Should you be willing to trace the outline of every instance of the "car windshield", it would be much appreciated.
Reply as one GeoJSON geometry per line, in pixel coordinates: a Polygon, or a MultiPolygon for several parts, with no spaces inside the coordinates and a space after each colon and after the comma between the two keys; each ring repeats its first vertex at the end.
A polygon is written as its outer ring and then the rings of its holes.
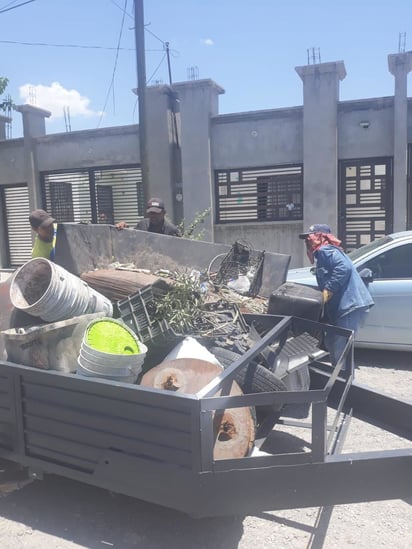
{"type": "Polygon", "coordinates": [[[350,252],[348,255],[352,261],[356,261],[359,258],[372,251],[377,249],[387,243],[393,240],[393,238],[389,236],[384,236],[357,249],[350,252]]]}

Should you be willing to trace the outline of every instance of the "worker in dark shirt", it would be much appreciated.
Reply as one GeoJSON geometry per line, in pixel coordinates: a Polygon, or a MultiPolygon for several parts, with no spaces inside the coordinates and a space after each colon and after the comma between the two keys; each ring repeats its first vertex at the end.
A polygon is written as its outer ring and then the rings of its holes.
{"type": "MultiPolygon", "coordinates": [[[[179,229],[165,218],[166,211],[165,209],[164,202],[158,198],[152,198],[147,202],[146,217],[140,220],[134,228],[135,229],[161,234],[175,236],[181,236],[179,229]]],[[[127,222],[120,222],[116,224],[116,228],[120,230],[128,227],[127,222]]]]}

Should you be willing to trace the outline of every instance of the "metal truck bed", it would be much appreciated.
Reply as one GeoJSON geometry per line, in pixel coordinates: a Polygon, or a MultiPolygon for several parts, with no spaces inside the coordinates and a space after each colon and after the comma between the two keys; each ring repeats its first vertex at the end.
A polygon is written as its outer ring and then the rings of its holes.
{"type": "MultiPolygon", "coordinates": [[[[75,375],[37,369],[0,361],[0,457],[20,463],[37,479],[46,473],[60,475],[184,512],[193,516],[235,515],[260,511],[407,497],[411,497],[412,449],[350,454],[339,454],[352,413],[372,421],[385,422],[385,427],[411,440],[412,405],[386,397],[353,383],[353,341],[351,332],[329,327],[347,338],[346,350],[335,368],[314,358],[310,360],[311,388],[307,391],[291,391],[229,396],[214,396],[220,391],[224,392],[236,372],[268,347],[281,340],[286,332],[296,334],[317,332],[326,328],[315,322],[289,317],[271,317],[267,315],[246,315],[248,323],[257,319],[271,326],[259,342],[197,394],[193,395],[166,392],[141,386],[81,378],[75,375]],[[255,452],[244,458],[217,461],[213,457],[214,436],[213,417],[215,410],[276,403],[310,405],[309,417],[302,422],[281,417],[281,422],[306,428],[310,434],[309,448],[288,452],[255,452]]],[[[261,443],[271,432],[275,419],[268,418],[256,434],[261,443]]]]}

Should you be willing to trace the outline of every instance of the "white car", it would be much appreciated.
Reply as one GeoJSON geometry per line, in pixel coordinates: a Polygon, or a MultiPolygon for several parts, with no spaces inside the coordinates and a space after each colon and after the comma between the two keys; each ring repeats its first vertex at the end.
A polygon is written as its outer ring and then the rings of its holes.
{"type": "MultiPolygon", "coordinates": [[[[412,351],[412,231],[405,231],[385,236],[349,253],[349,256],[360,273],[366,269],[371,270],[371,276],[363,277],[375,302],[367,316],[365,324],[359,331],[356,337],[356,347],[406,351],[412,351]]],[[[307,285],[316,286],[316,279],[310,267],[289,270],[287,280],[307,285]]]]}

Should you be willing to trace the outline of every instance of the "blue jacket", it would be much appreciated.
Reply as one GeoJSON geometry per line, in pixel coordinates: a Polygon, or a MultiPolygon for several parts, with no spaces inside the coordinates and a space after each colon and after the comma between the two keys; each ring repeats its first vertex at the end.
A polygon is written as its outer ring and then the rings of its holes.
{"type": "Polygon", "coordinates": [[[314,256],[316,264],[316,276],[318,285],[321,290],[326,289],[333,293],[332,298],[326,303],[325,308],[329,321],[333,323],[338,319],[358,309],[368,310],[374,304],[373,300],[365,284],[359,275],[351,260],[340,248],[328,244],[315,251],[314,256]]]}

